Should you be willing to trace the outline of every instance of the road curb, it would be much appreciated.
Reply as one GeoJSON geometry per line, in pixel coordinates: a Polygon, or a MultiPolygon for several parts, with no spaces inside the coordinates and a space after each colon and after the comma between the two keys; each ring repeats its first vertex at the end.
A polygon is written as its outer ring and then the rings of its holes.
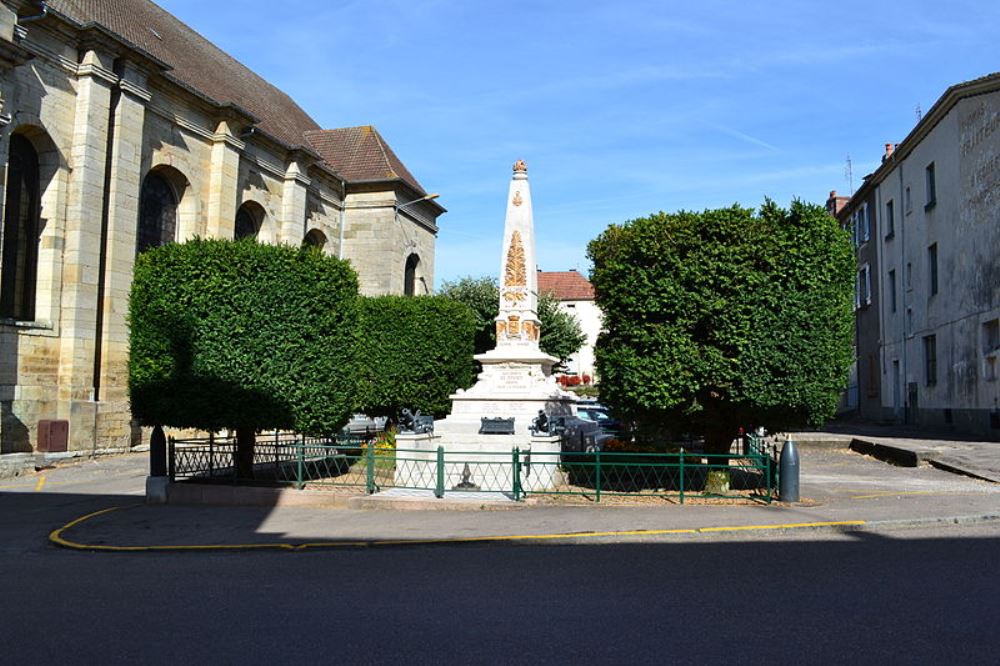
{"type": "Polygon", "coordinates": [[[878,443],[856,438],[851,440],[849,448],[854,451],[896,465],[906,467],[917,467],[922,461],[920,454],[911,450],[882,443],[878,443]]]}
{"type": "Polygon", "coordinates": [[[484,536],[407,539],[336,540],[289,543],[138,545],[89,544],[68,539],[63,533],[89,520],[113,512],[143,506],[137,505],[110,507],[81,516],[52,531],[49,536],[50,542],[56,546],[76,551],[128,553],[147,552],[276,551],[295,552],[326,549],[429,545],[505,544],[539,542],[577,544],[593,539],[606,539],[679,535],[709,536],[753,532],[830,531],[838,532],[861,531],[876,531],[882,529],[963,525],[1000,521],[1000,513],[869,521],[859,520],[827,521],[756,525],[742,525],[634,530],[582,531],[567,533],[489,535],[484,536]]]}
{"type": "Polygon", "coordinates": [[[869,530],[875,530],[881,528],[895,528],[928,527],[950,525],[966,525],[986,523],[1000,521],[1000,513],[991,513],[989,514],[971,514],[956,516],[950,516],[904,519],[891,519],[871,521],[866,521],[864,529],[869,530]]]}

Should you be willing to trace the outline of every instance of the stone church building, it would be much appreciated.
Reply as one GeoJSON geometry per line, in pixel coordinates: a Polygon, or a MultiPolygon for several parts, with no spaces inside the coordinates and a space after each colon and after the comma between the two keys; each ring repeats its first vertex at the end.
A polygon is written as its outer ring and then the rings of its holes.
{"type": "Polygon", "coordinates": [[[136,443],[138,433],[130,418],[126,382],[128,295],[135,256],[145,248],[198,236],[228,238],[252,236],[263,242],[313,245],[354,264],[364,294],[427,293],[433,281],[436,220],[445,210],[425,191],[372,126],[324,130],[289,97],[148,0],[54,0],[50,2],[3,0],[0,4],[0,276],[0,453],[30,451],[37,447],[39,420],[69,421],[69,449],[120,448],[136,443]]]}

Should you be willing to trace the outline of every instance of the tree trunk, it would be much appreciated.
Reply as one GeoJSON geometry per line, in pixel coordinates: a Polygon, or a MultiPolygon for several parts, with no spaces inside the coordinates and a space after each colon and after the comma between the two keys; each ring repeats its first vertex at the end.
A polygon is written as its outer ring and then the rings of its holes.
{"type": "Polygon", "coordinates": [[[234,452],[234,460],[237,478],[244,479],[251,479],[254,477],[253,468],[254,451],[256,434],[254,429],[247,427],[238,427],[236,430],[236,448],[234,452]]]}
{"type": "Polygon", "coordinates": [[[710,465],[715,466],[707,473],[705,491],[711,494],[724,495],[729,493],[730,487],[730,472],[728,468],[729,458],[724,456],[730,452],[732,442],[737,434],[738,425],[730,422],[723,418],[715,418],[710,420],[705,429],[705,454],[712,454],[707,460],[710,465]]]}

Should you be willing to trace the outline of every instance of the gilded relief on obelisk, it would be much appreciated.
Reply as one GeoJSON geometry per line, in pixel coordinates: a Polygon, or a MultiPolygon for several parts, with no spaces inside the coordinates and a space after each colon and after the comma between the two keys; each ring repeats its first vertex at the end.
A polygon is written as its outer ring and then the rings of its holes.
{"type": "Polygon", "coordinates": [[[515,230],[512,234],[506,262],[504,278],[504,299],[513,302],[518,302],[526,298],[523,289],[527,283],[526,269],[524,249],[519,231],[515,230]]]}

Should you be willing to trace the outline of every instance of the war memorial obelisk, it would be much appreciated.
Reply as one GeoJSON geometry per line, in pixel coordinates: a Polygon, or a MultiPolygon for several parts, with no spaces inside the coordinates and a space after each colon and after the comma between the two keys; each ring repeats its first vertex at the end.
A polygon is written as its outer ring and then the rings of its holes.
{"type": "MultiPolygon", "coordinates": [[[[458,391],[451,396],[452,408],[449,417],[435,423],[434,435],[426,437],[406,438],[405,442],[397,440],[400,447],[442,447],[446,452],[483,453],[483,463],[493,454],[510,453],[514,448],[549,453],[559,452],[559,440],[544,433],[533,434],[530,429],[540,410],[550,416],[574,414],[576,397],[572,394],[561,390],[551,373],[557,359],[543,352],[539,346],[541,327],[537,312],[538,292],[532,201],[525,161],[518,160],[514,165],[508,193],[499,280],[499,314],[496,320],[496,347],[475,357],[483,368],[472,388],[458,391]],[[482,419],[513,419],[513,434],[488,434],[481,432],[482,419]]],[[[544,482],[537,476],[532,485],[544,482]]],[[[473,481],[481,486],[487,479],[473,481]]],[[[458,472],[449,469],[448,477],[458,472]]]]}

